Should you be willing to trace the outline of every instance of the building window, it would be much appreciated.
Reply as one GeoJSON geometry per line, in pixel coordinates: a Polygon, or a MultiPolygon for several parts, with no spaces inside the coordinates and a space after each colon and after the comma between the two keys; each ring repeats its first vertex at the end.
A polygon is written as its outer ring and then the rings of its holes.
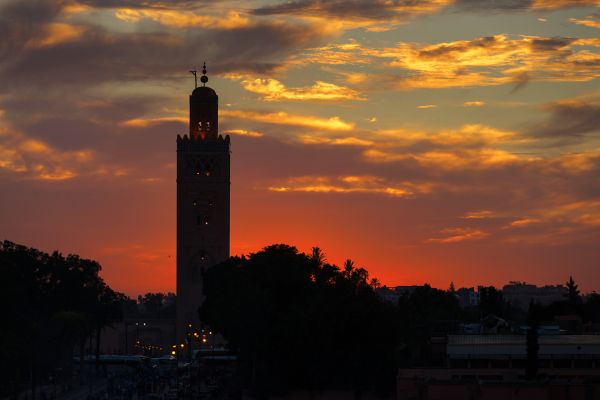
{"type": "Polygon", "coordinates": [[[204,225],[208,225],[209,224],[209,220],[208,216],[205,216],[203,219],[203,223],[204,225]]]}

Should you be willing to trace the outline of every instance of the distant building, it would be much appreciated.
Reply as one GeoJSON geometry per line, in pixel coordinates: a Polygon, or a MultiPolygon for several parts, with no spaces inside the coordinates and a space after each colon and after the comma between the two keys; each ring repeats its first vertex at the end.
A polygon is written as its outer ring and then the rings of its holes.
{"type": "Polygon", "coordinates": [[[456,295],[458,299],[459,305],[461,308],[474,307],[478,306],[480,301],[480,296],[479,292],[475,290],[472,286],[471,288],[461,288],[456,291],[456,295]]]}
{"type": "Polygon", "coordinates": [[[522,399],[539,399],[588,398],[579,396],[590,391],[599,391],[600,383],[600,335],[552,335],[539,337],[539,375],[542,379],[534,381],[525,381],[526,345],[526,335],[450,335],[446,337],[445,356],[445,365],[421,368],[401,368],[398,373],[398,399],[466,399],[470,398],[485,399],[517,398],[522,399]],[[570,392],[572,397],[566,397],[570,392]]]}
{"type": "Polygon", "coordinates": [[[532,300],[543,305],[548,305],[554,302],[560,301],[565,299],[566,289],[563,285],[548,285],[540,287],[532,284],[528,284],[524,282],[517,282],[513,281],[503,287],[502,290],[503,299],[510,304],[521,309],[527,309],[531,301],[532,300]]]}
{"type": "Polygon", "coordinates": [[[414,292],[417,288],[422,286],[416,285],[410,286],[400,286],[390,287],[384,286],[378,289],[377,291],[379,295],[384,301],[389,302],[394,304],[398,304],[400,298],[404,295],[409,295],[414,292]]]}

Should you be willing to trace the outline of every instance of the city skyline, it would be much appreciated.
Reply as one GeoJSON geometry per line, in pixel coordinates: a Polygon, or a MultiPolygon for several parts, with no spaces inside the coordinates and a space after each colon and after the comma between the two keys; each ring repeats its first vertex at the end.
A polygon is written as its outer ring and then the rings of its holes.
{"type": "Polygon", "coordinates": [[[102,263],[102,275],[112,287],[128,294],[175,290],[175,199],[176,135],[187,133],[187,99],[195,84],[189,70],[206,62],[211,85],[220,96],[220,133],[231,135],[231,255],[248,254],[273,243],[288,243],[307,253],[314,245],[323,249],[329,261],[341,266],[348,257],[388,286],[430,283],[439,288],[503,284],[516,280],[539,284],[564,284],[571,274],[585,293],[600,289],[600,274],[594,269],[600,256],[600,119],[600,50],[598,1],[506,1],[430,0],[421,2],[345,1],[248,2],[128,1],[120,5],[92,0],[64,2],[46,0],[39,3],[0,1],[0,22],[2,27],[0,72],[0,174],[2,238],[49,251],[80,254],[102,263]]]}

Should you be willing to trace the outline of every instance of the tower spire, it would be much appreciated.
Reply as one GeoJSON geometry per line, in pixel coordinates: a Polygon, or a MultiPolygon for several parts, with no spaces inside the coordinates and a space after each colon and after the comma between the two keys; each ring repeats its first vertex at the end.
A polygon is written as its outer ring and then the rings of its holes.
{"type": "Polygon", "coordinates": [[[207,81],[208,83],[208,78],[206,74],[207,73],[206,66],[206,62],[204,62],[203,65],[202,71],[203,75],[200,80],[203,84],[203,86],[206,86],[207,81]]]}

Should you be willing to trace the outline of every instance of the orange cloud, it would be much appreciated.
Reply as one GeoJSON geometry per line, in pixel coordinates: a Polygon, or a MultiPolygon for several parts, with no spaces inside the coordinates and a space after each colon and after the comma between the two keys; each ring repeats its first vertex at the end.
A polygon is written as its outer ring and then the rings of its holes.
{"type": "Polygon", "coordinates": [[[517,220],[512,221],[509,225],[509,227],[523,227],[527,226],[541,222],[541,219],[535,218],[529,218],[525,217],[517,220]]]}
{"type": "Polygon", "coordinates": [[[302,143],[307,144],[323,144],[332,145],[355,146],[370,146],[376,143],[370,140],[353,137],[342,137],[332,138],[307,134],[299,136],[298,140],[302,143]]]}
{"type": "Polygon", "coordinates": [[[485,105],[485,102],[481,101],[467,101],[463,103],[464,106],[469,107],[481,107],[485,105]]]}
{"type": "Polygon", "coordinates": [[[600,17],[597,16],[599,15],[591,15],[586,17],[586,19],[581,19],[571,18],[568,20],[572,23],[588,27],[596,28],[600,29],[600,17]]]}
{"type": "Polygon", "coordinates": [[[384,72],[375,72],[369,81],[383,88],[394,87],[398,89],[442,88],[512,84],[522,85],[532,80],[545,81],[587,81],[600,76],[600,54],[597,50],[600,45],[600,40],[593,38],[585,38],[577,39],[562,37],[521,36],[517,38],[504,34],[473,39],[432,44],[409,43],[401,42],[396,47],[380,48],[369,48],[353,42],[310,49],[289,62],[293,64],[302,64],[306,62],[328,65],[379,64],[385,68],[384,72]],[[404,71],[400,78],[393,78],[389,71],[404,71]]]}
{"type": "Polygon", "coordinates": [[[145,127],[162,123],[174,122],[185,123],[189,123],[189,118],[183,117],[156,117],[154,118],[136,118],[127,120],[122,122],[122,126],[133,127],[145,127]]]}
{"type": "Polygon", "coordinates": [[[476,211],[467,213],[463,218],[468,219],[487,219],[492,218],[497,216],[498,215],[494,212],[489,210],[479,210],[481,211],[476,211]]]}
{"type": "Polygon", "coordinates": [[[290,125],[336,131],[348,131],[354,129],[354,124],[344,121],[338,117],[325,118],[303,115],[291,114],[284,112],[278,112],[266,113],[253,111],[233,110],[224,109],[220,111],[220,115],[225,117],[243,119],[272,124],[286,125],[290,125]]]}
{"type": "Polygon", "coordinates": [[[61,151],[38,139],[27,138],[24,134],[13,130],[6,126],[0,126],[0,170],[34,179],[54,181],[59,181],[74,178],[79,174],[78,169],[93,159],[94,155],[91,151],[86,150],[72,151],[61,151]]]}
{"type": "Polygon", "coordinates": [[[245,90],[262,95],[262,99],[268,101],[293,100],[318,100],[322,101],[343,100],[366,100],[358,92],[353,89],[317,80],[313,86],[300,88],[289,88],[276,79],[243,79],[242,84],[245,90]]]}
{"type": "Polygon", "coordinates": [[[454,169],[484,169],[519,163],[524,163],[538,161],[538,157],[529,156],[516,153],[512,150],[502,148],[502,146],[513,146],[525,143],[531,140],[515,132],[496,129],[488,126],[472,124],[463,126],[454,130],[443,130],[436,132],[414,132],[402,130],[384,130],[366,133],[376,139],[374,145],[363,151],[362,156],[367,162],[384,163],[390,163],[404,161],[413,161],[427,167],[434,167],[447,170],[454,169]],[[419,151],[413,148],[417,145],[424,148],[419,151]]]}
{"type": "Polygon", "coordinates": [[[595,198],[568,202],[549,206],[531,211],[528,216],[514,220],[502,229],[510,230],[511,235],[505,238],[508,242],[519,243],[530,243],[540,245],[566,244],[575,242],[580,243],[593,241],[597,235],[593,232],[600,227],[600,199],[595,198]]]}
{"type": "Polygon", "coordinates": [[[600,151],[591,151],[587,152],[568,154],[561,154],[556,160],[556,162],[551,165],[550,168],[556,168],[570,172],[575,174],[592,170],[596,165],[600,165],[600,151]]]}
{"type": "Polygon", "coordinates": [[[211,29],[234,29],[243,28],[251,25],[250,19],[234,11],[229,11],[224,15],[201,15],[188,11],[182,11],[166,9],[142,9],[120,8],[115,11],[115,17],[122,21],[136,23],[143,19],[149,19],[157,22],[163,25],[181,28],[199,27],[211,29]]]}
{"type": "Polygon", "coordinates": [[[230,134],[244,136],[256,137],[260,137],[264,136],[263,133],[257,131],[240,129],[231,129],[223,132],[223,134],[230,134]]]}
{"type": "Polygon", "coordinates": [[[578,201],[560,205],[552,208],[543,210],[539,212],[540,216],[543,220],[552,220],[567,221],[576,224],[600,227],[600,199],[593,199],[591,200],[578,201]]]}
{"type": "Polygon", "coordinates": [[[427,193],[432,191],[432,185],[427,183],[401,182],[393,183],[387,182],[384,178],[373,176],[365,175],[363,176],[343,176],[334,178],[319,176],[308,176],[292,178],[288,179],[283,185],[272,186],[268,187],[268,191],[279,192],[303,192],[326,193],[340,193],[344,194],[355,193],[365,193],[382,194],[394,197],[411,197],[417,194],[427,193]]]}
{"type": "Polygon", "coordinates": [[[84,27],[60,23],[52,23],[43,27],[39,36],[28,41],[25,46],[30,48],[45,47],[53,46],[58,44],[75,40],[79,38],[85,31],[84,27]]]}
{"type": "Polygon", "coordinates": [[[432,151],[427,151],[420,153],[408,153],[400,151],[394,152],[372,149],[367,150],[363,152],[363,156],[366,161],[378,163],[388,163],[409,160],[415,161],[420,164],[427,167],[434,167],[447,170],[458,169],[486,169],[537,160],[531,157],[521,157],[508,151],[486,148],[481,149],[440,150],[432,151]]]}
{"type": "Polygon", "coordinates": [[[434,238],[427,239],[425,242],[446,244],[467,241],[477,240],[482,239],[490,235],[488,233],[478,229],[466,228],[448,228],[441,231],[440,234],[445,235],[444,237],[434,238]]]}
{"type": "Polygon", "coordinates": [[[435,132],[431,132],[400,130],[380,130],[373,133],[375,135],[384,138],[392,139],[398,144],[405,146],[422,142],[438,145],[469,146],[475,145],[512,144],[525,142],[529,140],[516,132],[498,129],[489,126],[478,124],[466,124],[457,129],[446,129],[435,132]]]}
{"type": "Polygon", "coordinates": [[[532,9],[539,10],[555,10],[563,8],[572,7],[589,7],[600,6],[600,0],[535,0],[531,6],[532,9]]]}

